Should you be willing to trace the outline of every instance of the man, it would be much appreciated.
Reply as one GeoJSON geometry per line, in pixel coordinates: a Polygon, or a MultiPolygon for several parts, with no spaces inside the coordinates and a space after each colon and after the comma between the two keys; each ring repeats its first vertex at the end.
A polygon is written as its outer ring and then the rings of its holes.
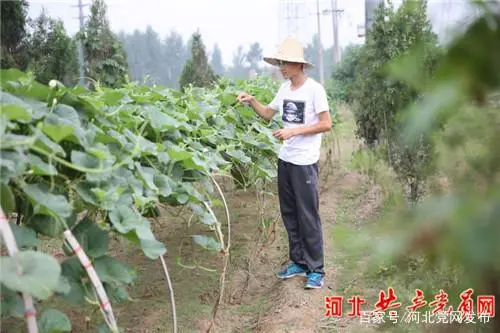
{"type": "Polygon", "coordinates": [[[305,74],[304,69],[313,66],[304,59],[303,46],[295,39],[287,38],[280,47],[278,54],[272,57],[265,57],[264,61],[279,67],[285,80],[270,105],[263,105],[252,96],[242,92],[237,98],[239,102],[249,104],[259,116],[267,120],[272,119],[276,112],[280,113],[285,127],[274,132],[273,136],[284,141],[279,153],[278,170],[278,191],[281,213],[289,239],[289,254],[291,263],[278,273],[278,278],[285,279],[297,276],[307,276],[306,289],[323,287],[324,281],[324,268],[323,239],[319,208],[319,201],[317,188],[318,176],[318,164],[321,142],[321,133],[329,131],[332,126],[326,92],[320,84],[305,74]]]}

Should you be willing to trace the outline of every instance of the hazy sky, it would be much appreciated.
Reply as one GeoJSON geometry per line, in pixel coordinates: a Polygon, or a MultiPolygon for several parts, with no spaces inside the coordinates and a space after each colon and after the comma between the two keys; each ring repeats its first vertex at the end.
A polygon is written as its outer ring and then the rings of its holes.
{"type": "MultiPolygon", "coordinates": [[[[149,25],[163,37],[173,29],[182,34],[186,40],[195,31],[199,28],[208,52],[212,50],[214,43],[218,43],[222,50],[224,64],[231,64],[233,53],[240,44],[247,48],[250,43],[257,41],[262,45],[265,55],[274,53],[279,42],[289,34],[294,34],[304,42],[309,42],[317,31],[316,0],[174,0],[106,0],[108,7],[108,15],[112,29],[117,32],[121,30],[131,32],[136,29],[143,30],[149,25]],[[287,11],[287,2],[297,3],[298,13],[287,11]],[[286,19],[288,13],[292,17],[291,21],[286,19]]],[[[351,43],[362,43],[364,39],[357,36],[357,26],[364,23],[364,0],[337,0],[338,8],[344,10],[340,17],[339,36],[341,45],[345,46],[351,43]]],[[[37,16],[44,6],[50,16],[63,18],[68,33],[74,34],[78,28],[78,10],[75,6],[79,0],[30,0],[30,16],[37,16]]],[[[442,23],[458,13],[464,0],[431,0],[431,18],[442,23]]],[[[330,47],[333,43],[331,14],[320,16],[323,47],[330,47]]],[[[331,0],[319,0],[320,11],[331,8],[331,0]]],[[[88,14],[89,8],[85,7],[84,13],[88,14]]],[[[84,4],[92,0],[83,0],[84,4]]]]}

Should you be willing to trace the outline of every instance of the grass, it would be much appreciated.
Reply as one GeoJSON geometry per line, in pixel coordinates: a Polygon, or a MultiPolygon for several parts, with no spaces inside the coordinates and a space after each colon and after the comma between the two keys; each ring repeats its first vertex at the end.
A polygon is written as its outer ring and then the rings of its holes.
{"type": "MultiPolygon", "coordinates": [[[[361,306],[361,310],[373,310],[382,289],[387,295],[388,287],[394,288],[398,301],[403,304],[398,310],[401,320],[407,306],[411,305],[417,288],[423,290],[425,299],[428,303],[433,301],[440,288],[449,292],[449,305],[453,305],[455,310],[460,301],[455,287],[460,283],[460,272],[455,268],[443,264],[431,267],[429,259],[418,253],[410,253],[401,261],[393,261],[394,256],[389,254],[402,254],[396,252],[401,242],[401,233],[409,225],[400,211],[407,206],[406,200],[393,172],[374,152],[351,145],[344,145],[341,150],[348,153],[342,156],[342,164],[346,171],[362,176],[341,190],[341,198],[337,207],[337,218],[330,235],[334,248],[333,260],[337,268],[337,284],[333,294],[344,297],[344,313],[350,310],[350,304],[345,300],[355,295],[361,296],[367,302],[361,306]]],[[[345,322],[342,329],[338,322],[331,322],[332,332],[372,332],[376,331],[387,332],[436,332],[442,329],[458,332],[481,332],[479,326],[474,327],[433,325],[400,323],[394,324],[387,322],[376,327],[360,327],[358,318],[345,322]]],[[[347,140],[352,133],[352,121],[345,121],[339,129],[338,133],[341,140],[347,140]]],[[[425,307],[420,311],[431,311],[431,307],[425,307]]]]}

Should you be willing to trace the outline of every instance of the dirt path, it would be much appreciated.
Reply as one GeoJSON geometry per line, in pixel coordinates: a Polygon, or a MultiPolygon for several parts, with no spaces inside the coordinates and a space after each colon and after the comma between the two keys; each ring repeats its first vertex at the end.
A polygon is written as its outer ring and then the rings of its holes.
{"type": "MultiPolygon", "coordinates": [[[[339,294],[335,292],[342,288],[339,284],[339,274],[337,263],[338,254],[334,245],[334,230],[337,217],[337,208],[342,205],[344,194],[360,186],[364,179],[355,173],[346,172],[337,175],[332,180],[327,191],[322,195],[320,208],[321,212],[324,234],[325,258],[325,287],[319,290],[305,290],[303,286],[306,278],[296,278],[285,281],[278,281],[272,294],[276,305],[264,318],[257,332],[276,333],[280,332],[287,333],[313,333],[323,331],[333,331],[327,329],[325,313],[325,297],[339,294]]],[[[368,328],[358,324],[356,319],[348,321],[341,317],[337,322],[335,332],[359,332],[368,328]]],[[[363,202],[359,209],[367,208],[369,204],[363,202]]]]}
{"type": "Polygon", "coordinates": [[[266,264],[255,266],[248,297],[243,302],[263,306],[253,317],[247,318],[244,324],[231,327],[227,325],[235,315],[230,307],[226,307],[224,314],[219,317],[220,332],[260,332],[273,333],[284,332],[291,333],[336,332],[373,332],[371,328],[361,324],[359,318],[353,319],[339,318],[333,321],[325,317],[325,297],[334,295],[337,291],[346,287],[352,276],[346,276],[340,279],[339,258],[344,255],[339,247],[335,246],[337,222],[342,226],[346,224],[350,227],[357,225],[375,213],[380,202],[374,194],[375,189],[370,187],[366,178],[355,172],[349,171],[348,167],[351,154],[356,144],[353,131],[354,127],[350,114],[346,113],[343,117],[345,121],[337,131],[338,145],[333,142],[324,144],[324,151],[320,169],[321,186],[320,205],[324,235],[326,280],[324,288],[317,290],[304,290],[305,277],[281,281],[275,278],[274,274],[287,259],[287,242],[286,233],[281,221],[278,226],[278,235],[273,247],[267,249],[261,253],[260,260],[266,264]]]}

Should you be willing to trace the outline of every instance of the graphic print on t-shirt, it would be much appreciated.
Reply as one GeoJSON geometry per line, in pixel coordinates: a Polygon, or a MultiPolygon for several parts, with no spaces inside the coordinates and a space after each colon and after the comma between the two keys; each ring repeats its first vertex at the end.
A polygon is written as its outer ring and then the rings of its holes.
{"type": "Polygon", "coordinates": [[[283,104],[283,111],[282,120],[289,123],[300,124],[304,124],[305,120],[305,101],[297,101],[286,99],[284,99],[283,104]]]}

